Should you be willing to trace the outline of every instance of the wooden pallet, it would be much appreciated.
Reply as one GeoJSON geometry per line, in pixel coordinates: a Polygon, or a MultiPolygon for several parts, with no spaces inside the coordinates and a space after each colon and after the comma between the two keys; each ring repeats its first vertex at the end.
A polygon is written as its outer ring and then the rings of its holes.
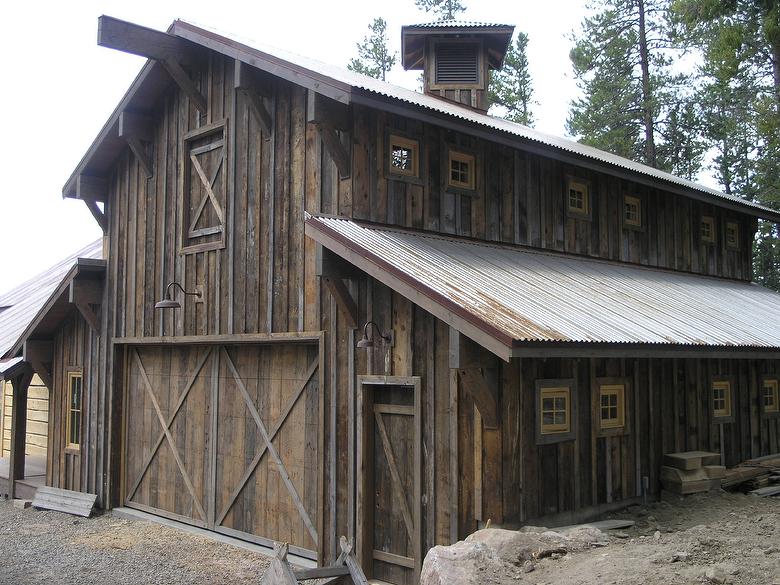
{"type": "Polygon", "coordinates": [[[288,549],[288,543],[274,543],[275,555],[261,582],[262,585],[299,585],[299,582],[312,579],[327,579],[319,584],[322,585],[336,581],[344,577],[350,576],[354,585],[368,585],[367,579],[354,554],[352,544],[348,542],[346,538],[342,536],[340,540],[341,553],[333,565],[326,567],[294,570],[287,559],[288,549]]]}

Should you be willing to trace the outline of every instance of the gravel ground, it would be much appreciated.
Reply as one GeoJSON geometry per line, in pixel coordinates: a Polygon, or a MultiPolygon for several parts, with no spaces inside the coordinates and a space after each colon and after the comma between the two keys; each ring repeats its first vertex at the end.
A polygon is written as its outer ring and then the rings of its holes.
{"type": "Polygon", "coordinates": [[[2,500],[0,504],[0,584],[71,584],[88,585],[117,584],[235,584],[250,583],[257,585],[269,562],[268,556],[146,521],[124,519],[109,514],[89,519],[78,518],[58,512],[16,509],[11,502],[2,500]]]}

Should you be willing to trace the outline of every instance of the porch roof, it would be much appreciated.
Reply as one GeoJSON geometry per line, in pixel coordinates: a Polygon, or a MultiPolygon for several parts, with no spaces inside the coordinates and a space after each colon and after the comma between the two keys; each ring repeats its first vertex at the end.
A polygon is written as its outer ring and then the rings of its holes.
{"type": "Polygon", "coordinates": [[[306,233],[314,240],[502,357],[572,355],[592,357],[622,352],[632,355],[648,354],[678,356],[689,353],[707,356],[780,356],[780,294],[752,283],[639,266],[496,243],[395,228],[340,218],[306,215],[306,233]]]}

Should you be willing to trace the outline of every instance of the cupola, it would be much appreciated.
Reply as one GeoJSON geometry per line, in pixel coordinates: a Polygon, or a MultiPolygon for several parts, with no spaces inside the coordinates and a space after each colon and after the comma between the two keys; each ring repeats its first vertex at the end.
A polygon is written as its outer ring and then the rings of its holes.
{"type": "Polygon", "coordinates": [[[470,106],[481,111],[488,111],[488,95],[489,71],[501,69],[515,26],[508,25],[448,20],[402,27],[402,53],[403,65],[406,70],[424,70],[424,93],[470,106]]]}

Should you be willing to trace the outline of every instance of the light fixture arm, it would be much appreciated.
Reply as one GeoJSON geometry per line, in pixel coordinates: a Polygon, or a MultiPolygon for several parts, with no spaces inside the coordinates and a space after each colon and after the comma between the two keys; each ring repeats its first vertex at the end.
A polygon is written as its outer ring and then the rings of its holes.
{"type": "Polygon", "coordinates": [[[174,281],[167,285],[165,295],[166,299],[172,300],[171,289],[173,287],[177,287],[183,294],[188,295],[195,296],[199,298],[202,296],[200,291],[189,292],[184,289],[178,282],[174,281]]]}
{"type": "Polygon", "coordinates": [[[387,335],[383,334],[380,328],[376,322],[372,321],[367,321],[364,326],[364,333],[363,338],[368,340],[368,334],[369,326],[373,325],[377,335],[383,340],[388,343],[392,342],[392,338],[391,335],[387,335]]]}

